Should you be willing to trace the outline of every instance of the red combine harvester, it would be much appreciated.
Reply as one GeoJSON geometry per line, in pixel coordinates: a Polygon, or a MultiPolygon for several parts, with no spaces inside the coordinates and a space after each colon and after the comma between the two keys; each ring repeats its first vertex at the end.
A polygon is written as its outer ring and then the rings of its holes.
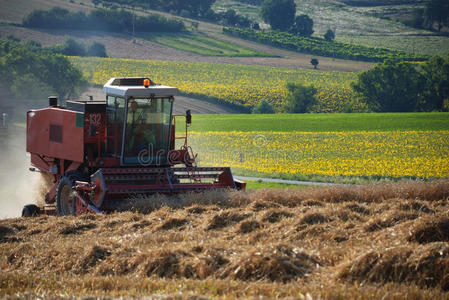
{"type": "Polygon", "coordinates": [[[76,215],[88,212],[99,213],[116,210],[120,203],[136,195],[147,195],[159,193],[168,194],[226,188],[245,189],[245,183],[234,179],[229,167],[197,167],[191,147],[187,143],[187,129],[191,123],[191,112],[186,110],[186,115],[172,115],[174,96],[178,94],[178,88],[154,84],[149,78],[112,78],[104,86],[103,90],[106,94],[106,101],[67,101],[66,107],[59,106],[55,97],[49,97],[50,107],[37,110],[32,110],[27,113],[27,151],[31,156],[31,170],[51,174],[54,184],[45,197],[46,206],[40,207],[33,205],[25,206],[21,215],[30,216],[39,214],[76,215]],[[178,137],[174,134],[177,117],[185,117],[186,126],[185,135],[178,137]],[[183,144],[179,149],[175,149],[176,140],[183,144]]]}

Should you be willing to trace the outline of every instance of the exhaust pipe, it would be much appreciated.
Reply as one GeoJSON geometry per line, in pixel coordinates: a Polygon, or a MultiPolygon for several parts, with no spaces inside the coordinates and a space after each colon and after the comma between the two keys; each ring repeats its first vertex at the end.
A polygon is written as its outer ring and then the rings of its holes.
{"type": "Polygon", "coordinates": [[[57,107],[58,105],[58,98],[55,96],[51,96],[49,97],[48,98],[49,102],[49,106],[52,107],[57,107]]]}

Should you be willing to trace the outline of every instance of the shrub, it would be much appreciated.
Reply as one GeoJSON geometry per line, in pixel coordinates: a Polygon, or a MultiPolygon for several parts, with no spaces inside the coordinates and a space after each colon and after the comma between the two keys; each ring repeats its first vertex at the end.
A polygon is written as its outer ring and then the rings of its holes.
{"type": "Polygon", "coordinates": [[[78,42],[72,38],[70,38],[64,43],[62,54],[69,56],[86,56],[87,52],[86,53],[85,45],[82,43],[78,42]]]}
{"type": "Polygon", "coordinates": [[[97,43],[99,42],[94,42],[93,44],[88,47],[87,54],[88,56],[103,57],[107,57],[106,49],[104,45],[105,44],[97,43]]]}
{"type": "Polygon", "coordinates": [[[272,105],[265,100],[263,100],[256,106],[255,106],[252,112],[252,113],[257,114],[271,114],[275,113],[275,111],[272,105]]]}

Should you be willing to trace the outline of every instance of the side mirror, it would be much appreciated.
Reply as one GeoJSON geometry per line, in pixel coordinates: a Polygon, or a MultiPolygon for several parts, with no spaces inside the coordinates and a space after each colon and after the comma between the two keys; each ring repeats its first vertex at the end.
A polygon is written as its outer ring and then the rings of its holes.
{"type": "Polygon", "coordinates": [[[191,110],[186,110],[186,124],[189,124],[189,126],[192,122],[191,110]]]}

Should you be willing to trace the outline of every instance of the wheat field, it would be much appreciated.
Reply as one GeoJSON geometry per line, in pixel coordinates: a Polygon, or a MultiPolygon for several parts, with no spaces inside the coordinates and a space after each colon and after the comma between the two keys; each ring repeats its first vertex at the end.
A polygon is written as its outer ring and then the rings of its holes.
{"type": "Polygon", "coordinates": [[[79,217],[54,217],[44,216],[27,219],[8,219],[0,221],[0,296],[9,299],[42,297],[55,299],[96,297],[103,298],[127,297],[156,299],[253,298],[338,299],[449,299],[449,180],[428,182],[407,181],[396,183],[356,186],[339,186],[299,190],[281,189],[263,189],[251,192],[213,191],[203,194],[189,194],[176,197],[154,196],[149,198],[137,197],[131,200],[133,211],[102,215],[86,215],[79,217]]]}

